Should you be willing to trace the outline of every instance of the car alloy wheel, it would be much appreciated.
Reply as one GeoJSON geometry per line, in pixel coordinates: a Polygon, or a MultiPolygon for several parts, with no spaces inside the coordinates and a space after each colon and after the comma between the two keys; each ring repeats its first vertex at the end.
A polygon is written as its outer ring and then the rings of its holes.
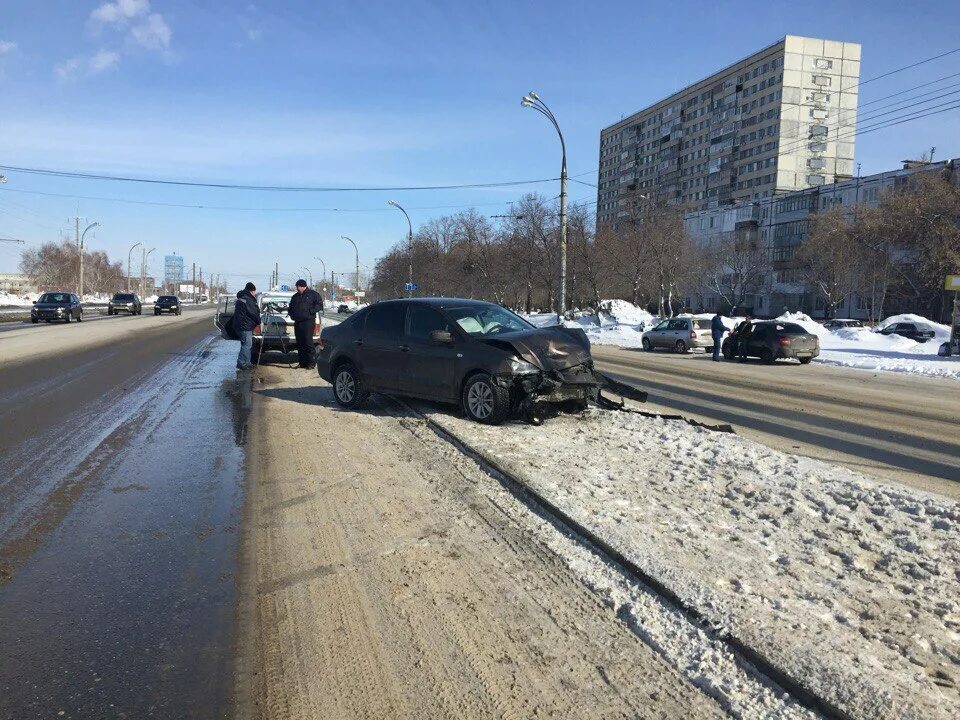
{"type": "Polygon", "coordinates": [[[469,387],[467,398],[467,402],[468,408],[473,416],[477,419],[482,421],[489,417],[493,410],[494,402],[493,393],[489,385],[483,382],[476,382],[469,387]]]}
{"type": "Polygon", "coordinates": [[[682,340],[677,340],[675,347],[676,352],[681,354],[687,352],[687,347],[686,343],[682,340]]]}
{"type": "Polygon", "coordinates": [[[356,393],[356,386],[353,374],[346,370],[342,370],[338,374],[335,380],[335,392],[339,401],[344,404],[348,404],[353,401],[356,393]]]}

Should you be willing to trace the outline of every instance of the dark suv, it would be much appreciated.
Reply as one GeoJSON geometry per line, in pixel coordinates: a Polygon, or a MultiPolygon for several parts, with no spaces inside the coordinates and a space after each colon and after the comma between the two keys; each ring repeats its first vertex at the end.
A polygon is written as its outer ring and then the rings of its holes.
{"type": "Polygon", "coordinates": [[[334,385],[334,397],[341,406],[352,408],[360,406],[372,390],[460,404],[470,419],[491,424],[501,423],[513,412],[527,411],[533,419],[532,407],[537,403],[562,403],[583,408],[588,399],[598,399],[599,386],[609,381],[594,373],[589,341],[580,328],[551,327],[538,328],[502,306],[474,300],[442,298],[384,301],[364,308],[338,324],[322,329],[316,364],[321,377],[334,385]]]}
{"type": "Polygon", "coordinates": [[[745,338],[737,331],[725,338],[721,346],[724,357],[729,360],[740,354],[740,343],[746,342],[746,357],[759,357],[763,362],[772,363],[779,358],[793,358],[804,364],[810,363],[813,358],[819,355],[819,340],[817,336],[809,332],[799,324],[787,322],[768,321],[754,323],[745,338]]]}
{"type": "Polygon", "coordinates": [[[136,294],[128,293],[116,293],[108,304],[108,315],[117,315],[121,311],[130,313],[132,315],[138,315],[142,314],[142,304],[140,299],[136,294]]]}
{"type": "Polygon", "coordinates": [[[35,324],[42,320],[49,322],[58,319],[68,323],[74,318],[80,323],[83,319],[83,309],[77,296],[71,293],[59,292],[46,292],[34,303],[31,312],[31,322],[35,324]]]}
{"type": "Polygon", "coordinates": [[[182,313],[182,309],[179,299],[175,296],[159,296],[154,304],[154,315],[159,315],[162,313],[169,313],[179,315],[182,313]]]}

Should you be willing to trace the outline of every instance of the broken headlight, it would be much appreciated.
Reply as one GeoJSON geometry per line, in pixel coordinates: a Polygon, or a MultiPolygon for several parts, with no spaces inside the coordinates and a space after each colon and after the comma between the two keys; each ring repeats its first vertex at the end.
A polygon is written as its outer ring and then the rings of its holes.
{"type": "Polygon", "coordinates": [[[539,370],[536,366],[517,357],[510,358],[510,373],[516,375],[534,374],[539,372],[539,370]]]}

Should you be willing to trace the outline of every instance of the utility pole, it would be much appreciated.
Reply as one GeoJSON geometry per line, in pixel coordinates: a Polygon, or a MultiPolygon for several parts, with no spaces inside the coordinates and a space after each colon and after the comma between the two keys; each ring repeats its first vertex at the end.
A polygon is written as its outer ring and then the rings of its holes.
{"type": "Polygon", "coordinates": [[[274,280],[273,287],[277,287],[279,284],[279,267],[278,263],[275,263],[274,278],[274,280]]]}
{"type": "Polygon", "coordinates": [[[360,280],[359,259],[359,255],[356,243],[350,238],[345,236],[341,236],[341,238],[346,240],[352,244],[355,250],[355,269],[356,273],[355,284],[355,291],[360,291],[360,280]]]}
{"type": "MultiPolygon", "coordinates": [[[[202,266],[201,266],[199,274],[199,282],[202,290],[203,282],[203,275],[202,266]]],[[[199,294],[202,295],[202,292],[199,294]]]]}
{"type": "Polygon", "coordinates": [[[193,302],[195,305],[197,301],[196,274],[196,265],[195,261],[192,265],[192,296],[193,302]]]}
{"type": "Polygon", "coordinates": [[[90,223],[81,234],[79,226],[80,222],[80,217],[75,217],[75,232],[76,240],[79,252],[79,267],[78,290],[78,295],[82,300],[83,294],[83,277],[84,273],[83,269],[84,261],[84,241],[86,233],[93,228],[100,226],[99,222],[90,223]]]}

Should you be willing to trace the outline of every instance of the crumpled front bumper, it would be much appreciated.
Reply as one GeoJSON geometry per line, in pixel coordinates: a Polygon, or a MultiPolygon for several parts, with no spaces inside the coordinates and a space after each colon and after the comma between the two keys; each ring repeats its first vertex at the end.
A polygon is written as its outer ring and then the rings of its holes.
{"type": "Polygon", "coordinates": [[[495,381],[510,391],[512,403],[515,409],[528,409],[537,403],[562,403],[571,401],[584,403],[590,401],[600,404],[606,399],[602,397],[602,390],[607,389],[623,397],[642,402],[646,401],[647,393],[609,378],[594,369],[592,361],[566,368],[526,374],[504,374],[496,376],[495,381]]]}

